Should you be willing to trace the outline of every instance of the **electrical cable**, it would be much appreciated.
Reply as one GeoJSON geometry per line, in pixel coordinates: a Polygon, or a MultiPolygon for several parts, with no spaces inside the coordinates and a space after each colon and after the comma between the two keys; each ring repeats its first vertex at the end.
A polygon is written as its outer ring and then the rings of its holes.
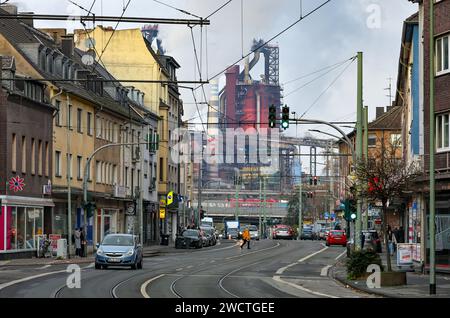
{"type": "Polygon", "coordinates": [[[317,103],[320,99],[328,90],[332,86],[336,83],[336,82],[343,74],[348,68],[356,59],[356,56],[343,70],[343,71],[338,74],[338,75],[331,83],[317,98],[303,113],[300,117],[299,119],[302,119],[306,114],[313,106],[317,104],[317,103]]]}
{"type": "MultiPolygon", "coordinates": [[[[304,16],[290,24],[290,25],[279,32],[268,40],[253,49],[248,53],[241,58],[240,58],[230,65],[228,66],[224,69],[208,79],[208,81],[209,81],[219,76],[224,72],[234,65],[238,64],[240,62],[244,59],[249,56],[256,51],[260,49],[280,36],[300,22],[307,18],[319,10],[327,4],[331,2],[333,0],[327,0],[315,8],[313,9],[304,16]]],[[[196,87],[193,89],[196,90],[202,86],[200,85],[196,87]]]]}
{"type": "Polygon", "coordinates": [[[191,13],[187,11],[173,6],[165,3],[161,1],[157,0],[153,0],[153,1],[165,6],[173,9],[180,12],[188,15],[193,16],[197,18],[202,19],[202,18],[197,15],[191,13]]]}

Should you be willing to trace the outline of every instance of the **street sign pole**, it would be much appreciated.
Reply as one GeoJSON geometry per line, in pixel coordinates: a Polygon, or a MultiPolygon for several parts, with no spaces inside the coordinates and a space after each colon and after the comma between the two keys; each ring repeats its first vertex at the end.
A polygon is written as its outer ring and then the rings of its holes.
{"type": "MultiPolygon", "coordinates": [[[[363,152],[363,134],[362,130],[363,114],[363,53],[358,51],[357,58],[358,62],[357,71],[357,122],[356,127],[357,125],[356,156],[357,162],[352,163],[355,165],[359,164],[359,162],[362,158],[363,152]]],[[[360,192],[361,192],[360,184],[358,185],[357,204],[357,213],[355,223],[355,245],[357,250],[361,250],[361,243],[360,239],[362,224],[361,214],[362,210],[362,200],[360,192]]]]}

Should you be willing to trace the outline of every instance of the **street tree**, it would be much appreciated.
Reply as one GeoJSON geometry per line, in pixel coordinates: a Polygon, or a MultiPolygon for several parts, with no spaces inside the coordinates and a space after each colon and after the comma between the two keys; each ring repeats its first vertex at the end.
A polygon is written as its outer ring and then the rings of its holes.
{"type": "Polygon", "coordinates": [[[387,214],[389,203],[398,198],[404,198],[412,186],[415,180],[422,174],[418,164],[414,162],[409,163],[402,158],[401,146],[400,141],[386,142],[382,137],[380,149],[375,149],[369,156],[368,160],[361,160],[357,162],[355,166],[356,184],[358,193],[363,197],[367,198],[369,202],[376,204],[381,203],[382,209],[382,232],[385,243],[385,250],[387,262],[387,270],[392,271],[391,259],[389,249],[387,214]]]}

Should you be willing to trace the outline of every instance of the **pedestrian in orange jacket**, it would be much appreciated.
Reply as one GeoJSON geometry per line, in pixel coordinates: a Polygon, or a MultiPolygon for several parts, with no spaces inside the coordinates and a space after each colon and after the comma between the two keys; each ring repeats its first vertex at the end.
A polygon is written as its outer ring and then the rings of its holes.
{"type": "Polygon", "coordinates": [[[247,229],[246,227],[242,234],[243,243],[242,243],[240,247],[241,247],[241,250],[246,243],[248,244],[247,248],[250,249],[250,242],[251,238],[250,235],[248,227],[247,229]]]}

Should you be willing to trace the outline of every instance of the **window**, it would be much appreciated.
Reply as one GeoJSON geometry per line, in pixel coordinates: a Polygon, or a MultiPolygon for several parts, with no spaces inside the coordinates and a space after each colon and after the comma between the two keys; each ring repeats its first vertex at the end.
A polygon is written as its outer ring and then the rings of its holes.
{"type": "Polygon", "coordinates": [[[160,179],[159,177],[160,181],[163,181],[163,165],[164,159],[162,158],[160,158],[160,168],[159,166],[160,173],[159,171],[160,179]]]}
{"type": "Polygon", "coordinates": [[[72,158],[72,154],[68,154],[68,170],[67,168],[68,177],[73,178],[73,170],[72,166],[73,168],[72,158]]]}
{"type": "Polygon", "coordinates": [[[36,170],[36,164],[35,160],[36,154],[35,140],[33,137],[31,140],[31,174],[34,175],[36,170]]]}
{"type": "Polygon", "coordinates": [[[102,134],[102,125],[101,125],[102,123],[101,118],[97,116],[96,119],[96,136],[97,138],[101,138],[102,134]]]}
{"type": "Polygon", "coordinates": [[[436,145],[437,151],[448,151],[450,150],[449,129],[450,129],[449,124],[449,114],[447,113],[448,114],[444,114],[436,116],[436,145]]]}
{"type": "Polygon", "coordinates": [[[391,145],[397,148],[402,146],[401,134],[392,134],[391,133],[390,138],[391,145]]]}
{"type": "Polygon", "coordinates": [[[42,176],[43,166],[43,155],[42,140],[39,140],[38,145],[38,175],[41,176],[42,176]]]}
{"type": "Polygon", "coordinates": [[[68,112],[68,123],[69,129],[73,130],[72,129],[72,105],[69,105],[68,112]]]}
{"type": "MultiPolygon", "coordinates": [[[[87,168],[87,179],[89,182],[92,181],[91,176],[91,165],[90,162],[87,168]]],[[[86,165],[88,161],[88,160],[87,158],[86,161],[86,165]]]]}
{"type": "Polygon", "coordinates": [[[77,156],[77,178],[78,180],[82,180],[82,158],[81,156],[77,156]]]}
{"type": "Polygon", "coordinates": [[[443,74],[449,72],[450,72],[449,64],[449,62],[450,40],[449,42],[450,35],[445,36],[437,39],[436,42],[436,71],[437,75],[443,74]]]}
{"type": "Polygon", "coordinates": [[[82,133],[82,109],[79,109],[78,107],[77,112],[77,132],[82,133]]]}
{"type": "Polygon", "coordinates": [[[55,118],[55,125],[57,126],[61,126],[61,102],[58,100],[56,100],[55,103],[55,107],[57,108],[57,112],[55,118]]]}
{"type": "Polygon", "coordinates": [[[113,183],[113,184],[117,184],[117,165],[113,165],[112,179],[113,183]]]}
{"type": "Polygon", "coordinates": [[[128,167],[125,167],[125,185],[127,189],[128,187],[128,179],[129,181],[128,172],[129,171],[128,167]]]}
{"type": "Polygon", "coordinates": [[[59,151],[55,151],[55,176],[57,177],[61,177],[61,152],[59,151]]]}
{"type": "Polygon", "coordinates": [[[12,134],[12,144],[11,149],[12,147],[12,156],[11,161],[12,159],[11,165],[12,169],[11,167],[12,172],[16,173],[17,163],[17,147],[16,134],[12,134]]]}
{"type": "Polygon", "coordinates": [[[49,164],[50,163],[49,156],[49,143],[47,142],[45,142],[45,176],[48,177],[49,175],[49,164]]]}
{"type": "Polygon", "coordinates": [[[22,173],[26,173],[26,137],[24,136],[22,136],[22,142],[21,147],[22,147],[21,151],[22,159],[22,173]]]}
{"type": "Polygon", "coordinates": [[[96,161],[96,183],[100,183],[101,181],[101,166],[99,161],[96,161]]]}
{"type": "Polygon", "coordinates": [[[376,145],[377,138],[376,134],[369,134],[368,137],[368,147],[375,147],[376,145]]]}
{"type": "Polygon", "coordinates": [[[87,113],[87,134],[91,136],[92,136],[93,132],[92,131],[92,113],[88,112],[87,113]]]}

